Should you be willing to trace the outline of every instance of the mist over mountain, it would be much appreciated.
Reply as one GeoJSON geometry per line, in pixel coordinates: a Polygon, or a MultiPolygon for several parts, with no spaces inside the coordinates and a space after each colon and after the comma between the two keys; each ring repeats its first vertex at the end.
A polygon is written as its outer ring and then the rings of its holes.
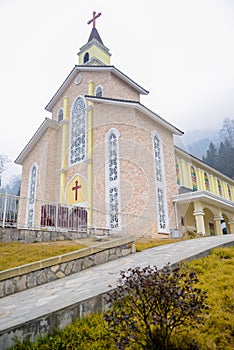
{"type": "Polygon", "coordinates": [[[174,141],[175,145],[183,149],[190,154],[202,160],[202,157],[207,154],[206,153],[210,143],[218,144],[221,140],[218,129],[205,129],[201,130],[198,129],[194,130],[188,131],[182,136],[176,136],[174,137],[174,141]]]}

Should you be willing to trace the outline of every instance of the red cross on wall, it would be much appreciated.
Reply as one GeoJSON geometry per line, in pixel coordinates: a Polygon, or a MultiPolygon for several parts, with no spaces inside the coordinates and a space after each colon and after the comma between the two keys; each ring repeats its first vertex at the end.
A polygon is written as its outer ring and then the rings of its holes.
{"type": "Polygon", "coordinates": [[[80,187],[81,189],[81,185],[78,185],[78,180],[75,181],[75,186],[72,187],[72,191],[75,191],[75,201],[79,200],[78,199],[78,191],[80,187]]]}
{"type": "Polygon", "coordinates": [[[96,26],[96,19],[101,16],[101,13],[98,13],[97,16],[95,11],[93,11],[93,18],[86,23],[89,24],[93,22],[93,28],[97,27],[96,26]]]}

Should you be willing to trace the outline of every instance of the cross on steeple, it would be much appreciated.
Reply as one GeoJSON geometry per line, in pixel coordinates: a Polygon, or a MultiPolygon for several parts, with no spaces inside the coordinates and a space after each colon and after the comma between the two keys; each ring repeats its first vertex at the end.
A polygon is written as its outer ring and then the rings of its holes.
{"type": "Polygon", "coordinates": [[[97,16],[95,11],[93,11],[93,18],[86,23],[89,24],[93,22],[93,28],[97,27],[96,26],[96,19],[101,16],[101,13],[98,13],[97,16]]]}

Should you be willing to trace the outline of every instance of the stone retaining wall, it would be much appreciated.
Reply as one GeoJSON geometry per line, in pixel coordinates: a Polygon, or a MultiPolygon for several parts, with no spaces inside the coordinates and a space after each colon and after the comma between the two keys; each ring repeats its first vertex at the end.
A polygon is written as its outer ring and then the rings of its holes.
{"type": "Polygon", "coordinates": [[[120,238],[114,241],[104,242],[93,247],[83,249],[73,252],[21,266],[0,272],[0,297],[4,297],[11,294],[56,280],[88,268],[94,266],[126,256],[135,252],[135,245],[134,238],[130,237],[123,238],[120,238]]]}
{"type": "Polygon", "coordinates": [[[56,329],[63,329],[70,324],[74,322],[79,318],[83,318],[89,314],[92,313],[104,312],[107,308],[105,299],[106,297],[106,292],[92,297],[88,299],[80,301],[74,304],[62,309],[55,312],[49,313],[25,323],[7,329],[2,332],[0,331],[0,350],[6,350],[14,346],[16,337],[20,341],[28,339],[33,342],[37,341],[38,337],[44,336],[56,329]]]}
{"type": "Polygon", "coordinates": [[[66,231],[51,231],[44,229],[46,230],[37,230],[19,229],[11,227],[6,227],[4,228],[0,227],[0,242],[7,242],[18,241],[28,243],[43,242],[63,240],[71,239],[71,240],[88,237],[86,232],[66,231]]]}

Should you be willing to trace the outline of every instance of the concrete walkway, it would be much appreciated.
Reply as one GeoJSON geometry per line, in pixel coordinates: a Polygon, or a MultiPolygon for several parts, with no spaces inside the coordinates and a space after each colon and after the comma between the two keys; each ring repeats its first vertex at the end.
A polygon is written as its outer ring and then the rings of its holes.
{"type": "MultiPolygon", "coordinates": [[[[55,313],[59,310],[68,308],[80,301],[94,297],[104,293],[115,286],[121,269],[122,271],[131,267],[152,265],[161,268],[168,262],[173,263],[178,262],[185,259],[189,259],[207,255],[210,250],[221,245],[234,245],[234,234],[229,235],[209,237],[194,239],[153,248],[124,257],[120,259],[87,269],[59,280],[14,294],[0,299],[0,350],[7,349],[13,342],[9,340],[10,334],[12,329],[16,329],[20,325],[31,322],[36,319],[40,318],[44,315],[55,313]]],[[[14,332],[14,336],[18,334],[20,337],[20,332],[14,332]]]]}

